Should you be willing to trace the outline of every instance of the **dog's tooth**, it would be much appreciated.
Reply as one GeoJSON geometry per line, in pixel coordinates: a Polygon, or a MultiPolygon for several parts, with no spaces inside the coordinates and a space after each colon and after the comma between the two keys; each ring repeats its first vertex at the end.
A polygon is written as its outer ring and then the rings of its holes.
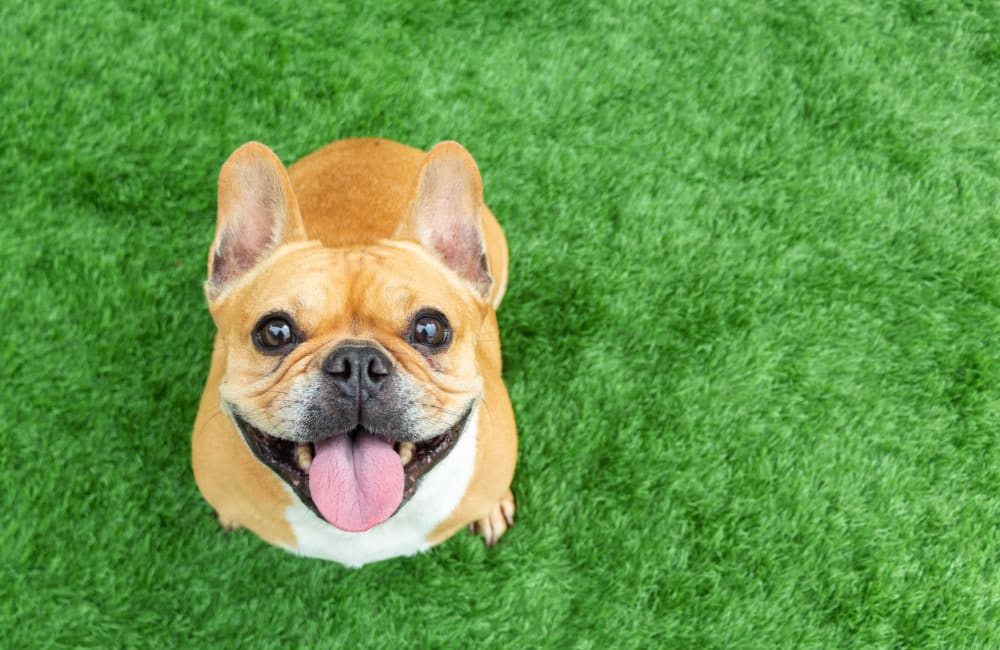
{"type": "Polygon", "coordinates": [[[295,454],[296,461],[300,469],[304,471],[309,471],[313,457],[312,451],[308,442],[303,444],[300,444],[296,447],[295,454]]]}
{"type": "Polygon", "coordinates": [[[401,442],[398,453],[404,466],[408,464],[412,460],[415,444],[412,442],[401,442]]]}

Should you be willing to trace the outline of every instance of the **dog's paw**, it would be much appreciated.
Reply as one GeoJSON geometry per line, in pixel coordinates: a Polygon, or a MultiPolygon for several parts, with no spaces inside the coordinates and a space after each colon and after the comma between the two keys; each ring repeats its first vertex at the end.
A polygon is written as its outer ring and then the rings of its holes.
{"type": "Polygon", "coordinates": [[[218,522],[225,532],[230,533],[242,527],[234,520],[229,519],[220,513],[216,512],[215,514],[218,522]]]}
{"type": "Polygon", "coordinates": [[[492,547],[507,530],[514,524],[515,504],[513,493],[509,489],[506,495],[500,500],[489,515],[469,525],[470,531],[482,537],[487,547],[492,547]]]}

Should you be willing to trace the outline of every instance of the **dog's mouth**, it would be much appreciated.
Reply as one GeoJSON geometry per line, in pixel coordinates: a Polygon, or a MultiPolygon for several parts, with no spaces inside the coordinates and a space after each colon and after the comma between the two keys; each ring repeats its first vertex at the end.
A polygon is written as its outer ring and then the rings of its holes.
{"type": "Polygon", "coordinates": [[[359,533],[394,515],[415,493],[422,478],[451,451],[460,436],[472,411],[471,406],[452,427],[435,437],[417,442],[393,440],[373,434],[360,426],[348,433],[310,442],[296,442],[269,435],[254,427],[233,410],[234,421],[252,453],[291,487],[302,503],[322,519],[342,530],[359,533]]]}

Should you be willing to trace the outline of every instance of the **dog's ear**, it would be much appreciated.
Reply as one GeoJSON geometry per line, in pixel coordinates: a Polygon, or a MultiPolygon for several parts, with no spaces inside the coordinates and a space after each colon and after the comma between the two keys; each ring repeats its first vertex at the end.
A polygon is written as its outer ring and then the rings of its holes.
{"type": "Polygon", "coordinates": [[[225,163],[220,174],[216,234],[208,258],[208,279],[205,285],[206,296],[211,303],[231,288],[236,281],[268,256],[282,243],[305,239],[305,233],[298,205],[286,170],[276,155],[268,147],[256,142],[249,142],[236,150],[225,163]]]}
{"type": "Polygon", "coordinates": [[[413,196],[409,218],[404,221],[397,236],[418,241],[429,251],[470,284],[485,298],[489,295],[492,281],[488,265],[482,221],[483,199],[482,181],[476,164],[470,154],[457,142],[441,142],[430,150],[422,164],[413,196]]]}

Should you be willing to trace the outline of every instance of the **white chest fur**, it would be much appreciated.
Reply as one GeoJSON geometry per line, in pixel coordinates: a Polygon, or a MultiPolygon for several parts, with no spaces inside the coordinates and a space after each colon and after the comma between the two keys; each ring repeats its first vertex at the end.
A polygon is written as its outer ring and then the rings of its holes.
{"type": "Polygon", "coordinates": [[[301,555],[335,561],[353,567],[397,556],[411,555],[429,548],[428,535],[453,512],[464,495],[473,474],[478,428],[478,405],[470,415],[465,429],[448,455],[423,477],[413,497],[390,519],[364,532],[352,533],[340,530],[322,520],[300,502],[286,485],[294,503],[286,510],[285,516],[296,537],[297,546],[287,550],[301,555]]]}

